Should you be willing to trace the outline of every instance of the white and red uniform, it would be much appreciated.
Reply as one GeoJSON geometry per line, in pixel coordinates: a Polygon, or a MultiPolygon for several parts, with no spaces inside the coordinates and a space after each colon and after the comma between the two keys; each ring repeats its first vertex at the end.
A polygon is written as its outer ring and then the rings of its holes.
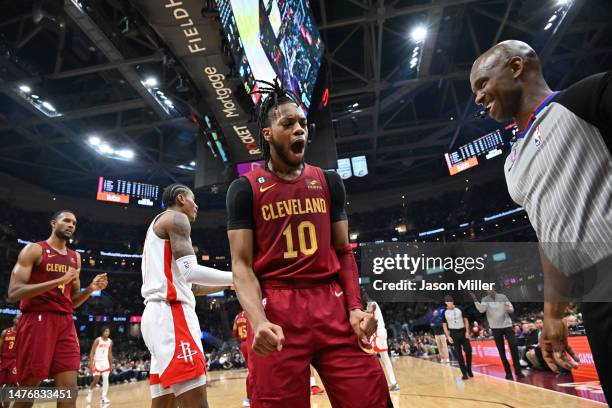
{"type": "Polygon", "coordinates": [[[93,375],[99,375],[106,372],[110,372],[111,369],[108,357],[109,350],[112,344],[112,341],[109,337],[106,341],[101,337],[99,337],[97,346],[94,354],[93,365],[93,375]]]}
{"type": "Polygon", "coordinates": [[[200,324],[195,311],[195,298],[191,290],[191,285],[180,272],[172,252],[170,241],[159,238],[155,233],[153,227],[160,214],[153,221],[148,228],[144,245],[142,264],[142,275],[143,281],[141,292],[146,306],[142,317],[141,328],[144,340],[151,354],[150,385],[160,384],[165,388],[179,383],[205,376],[205,360],[201,340],[200,324]]]}
{"type": "Polygon", "coordinates": [[[377,330],[372,336],[370,340],[371,345],[373,350],[377,353],[382,353],[388,351],[387,338],[387,333],[383,317],[382,312],[379,306],[376,302],[373,301],[368,303],[368,307],[370,303],[376,304],[375,317],[378,323],[377,330]]]}

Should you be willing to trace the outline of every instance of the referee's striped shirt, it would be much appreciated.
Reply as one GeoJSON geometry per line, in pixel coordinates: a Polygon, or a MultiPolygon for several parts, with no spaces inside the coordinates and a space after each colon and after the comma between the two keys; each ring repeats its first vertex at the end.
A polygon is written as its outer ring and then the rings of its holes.
{"type": "Polygon", "coordinates": [[[570,275],[585,269],[612,255],[612,157],[610,151],[612,136],[612,71],[591,76],[544,100],[536,109],[518,140],[514,145],[505,162],[505,174],[509,192],[514,201],[525,209],[548,258],[565,274],[570,275]]]}

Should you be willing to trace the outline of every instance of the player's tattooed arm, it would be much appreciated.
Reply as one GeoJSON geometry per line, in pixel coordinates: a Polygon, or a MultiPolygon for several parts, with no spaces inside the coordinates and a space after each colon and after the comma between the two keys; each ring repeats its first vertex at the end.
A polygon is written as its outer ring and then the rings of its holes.
{"type": "Polygon", "coordinates": [[[8,291],[8,298],[10,302],[14,302],[34,297],[48,291],[56,288],[60,285],[68,283],[76,277],[76,273],[74,269],[70,268],[71,270],[59,278],[45,282],[36,284],[28,284],[34,266],[39,264],[42,256],[42,247],[37,244],[29,244],[21,250],[16,263],[11,273],[8,291]]]}
{"type": "Polygon", "coordinates": [[[190,237],[191,231],[191,225],[188,218],[185,214],[178,212],[172,212],[167,215],[170,220],[166,219],[164,225],[170,241],[174,258],[177,259],[184,257],[184,256],[195,255],[190,237]]]}
{"type": "Polygon", "coordinates": [[[191,289],[195,297],[196,296],[203,296],[222,291],[231,287],[229,286],[206,286],[197,284],[193,284],[191,289]]]}

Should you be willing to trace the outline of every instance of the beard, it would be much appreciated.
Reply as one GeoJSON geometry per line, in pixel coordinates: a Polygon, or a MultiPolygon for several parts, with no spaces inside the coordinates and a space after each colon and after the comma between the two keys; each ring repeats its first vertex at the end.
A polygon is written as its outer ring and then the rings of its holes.
{"type": "Polygon", "coordinates": [[[54,235],[58,238],[63,240],[67,242],[73,237],[69,235],[64,231],[57,229],[54,231],[54,235]]]}
{"type": "Polygon", "coordinates": [[[269,142],[271,150],[273,148],[277,154],[280,160],[286,165],[290,167],[297,167],[304,163],[306,144],[304,147],[304,154],[301,160],[297,163],[290,160],[288,153],[289,147],[284,148],[286,147],[276,142],[272,137],[269,142]]]}

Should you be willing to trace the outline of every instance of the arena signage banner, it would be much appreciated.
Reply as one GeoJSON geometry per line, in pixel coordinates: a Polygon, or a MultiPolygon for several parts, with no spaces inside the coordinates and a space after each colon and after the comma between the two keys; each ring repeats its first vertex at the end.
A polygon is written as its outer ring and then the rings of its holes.
{"type": "Polygon", "coordinates": [[[131,2],[168,46],[189,74],[193,82],[204,96],[207,104],[214,114],[226,139],[233,161],[238,162],[254,161],[260,158],[261,152],[257,142],[258,137],[256,124],[249,122],[251,112],[246,112],[239,104],[234,91],[243,87],[240,79],[226,77],[228,70],[221,53],[221,41],[219,27],[217,22],[202,15],[202,2],[198,0],[131,0],[131,2]]]}

